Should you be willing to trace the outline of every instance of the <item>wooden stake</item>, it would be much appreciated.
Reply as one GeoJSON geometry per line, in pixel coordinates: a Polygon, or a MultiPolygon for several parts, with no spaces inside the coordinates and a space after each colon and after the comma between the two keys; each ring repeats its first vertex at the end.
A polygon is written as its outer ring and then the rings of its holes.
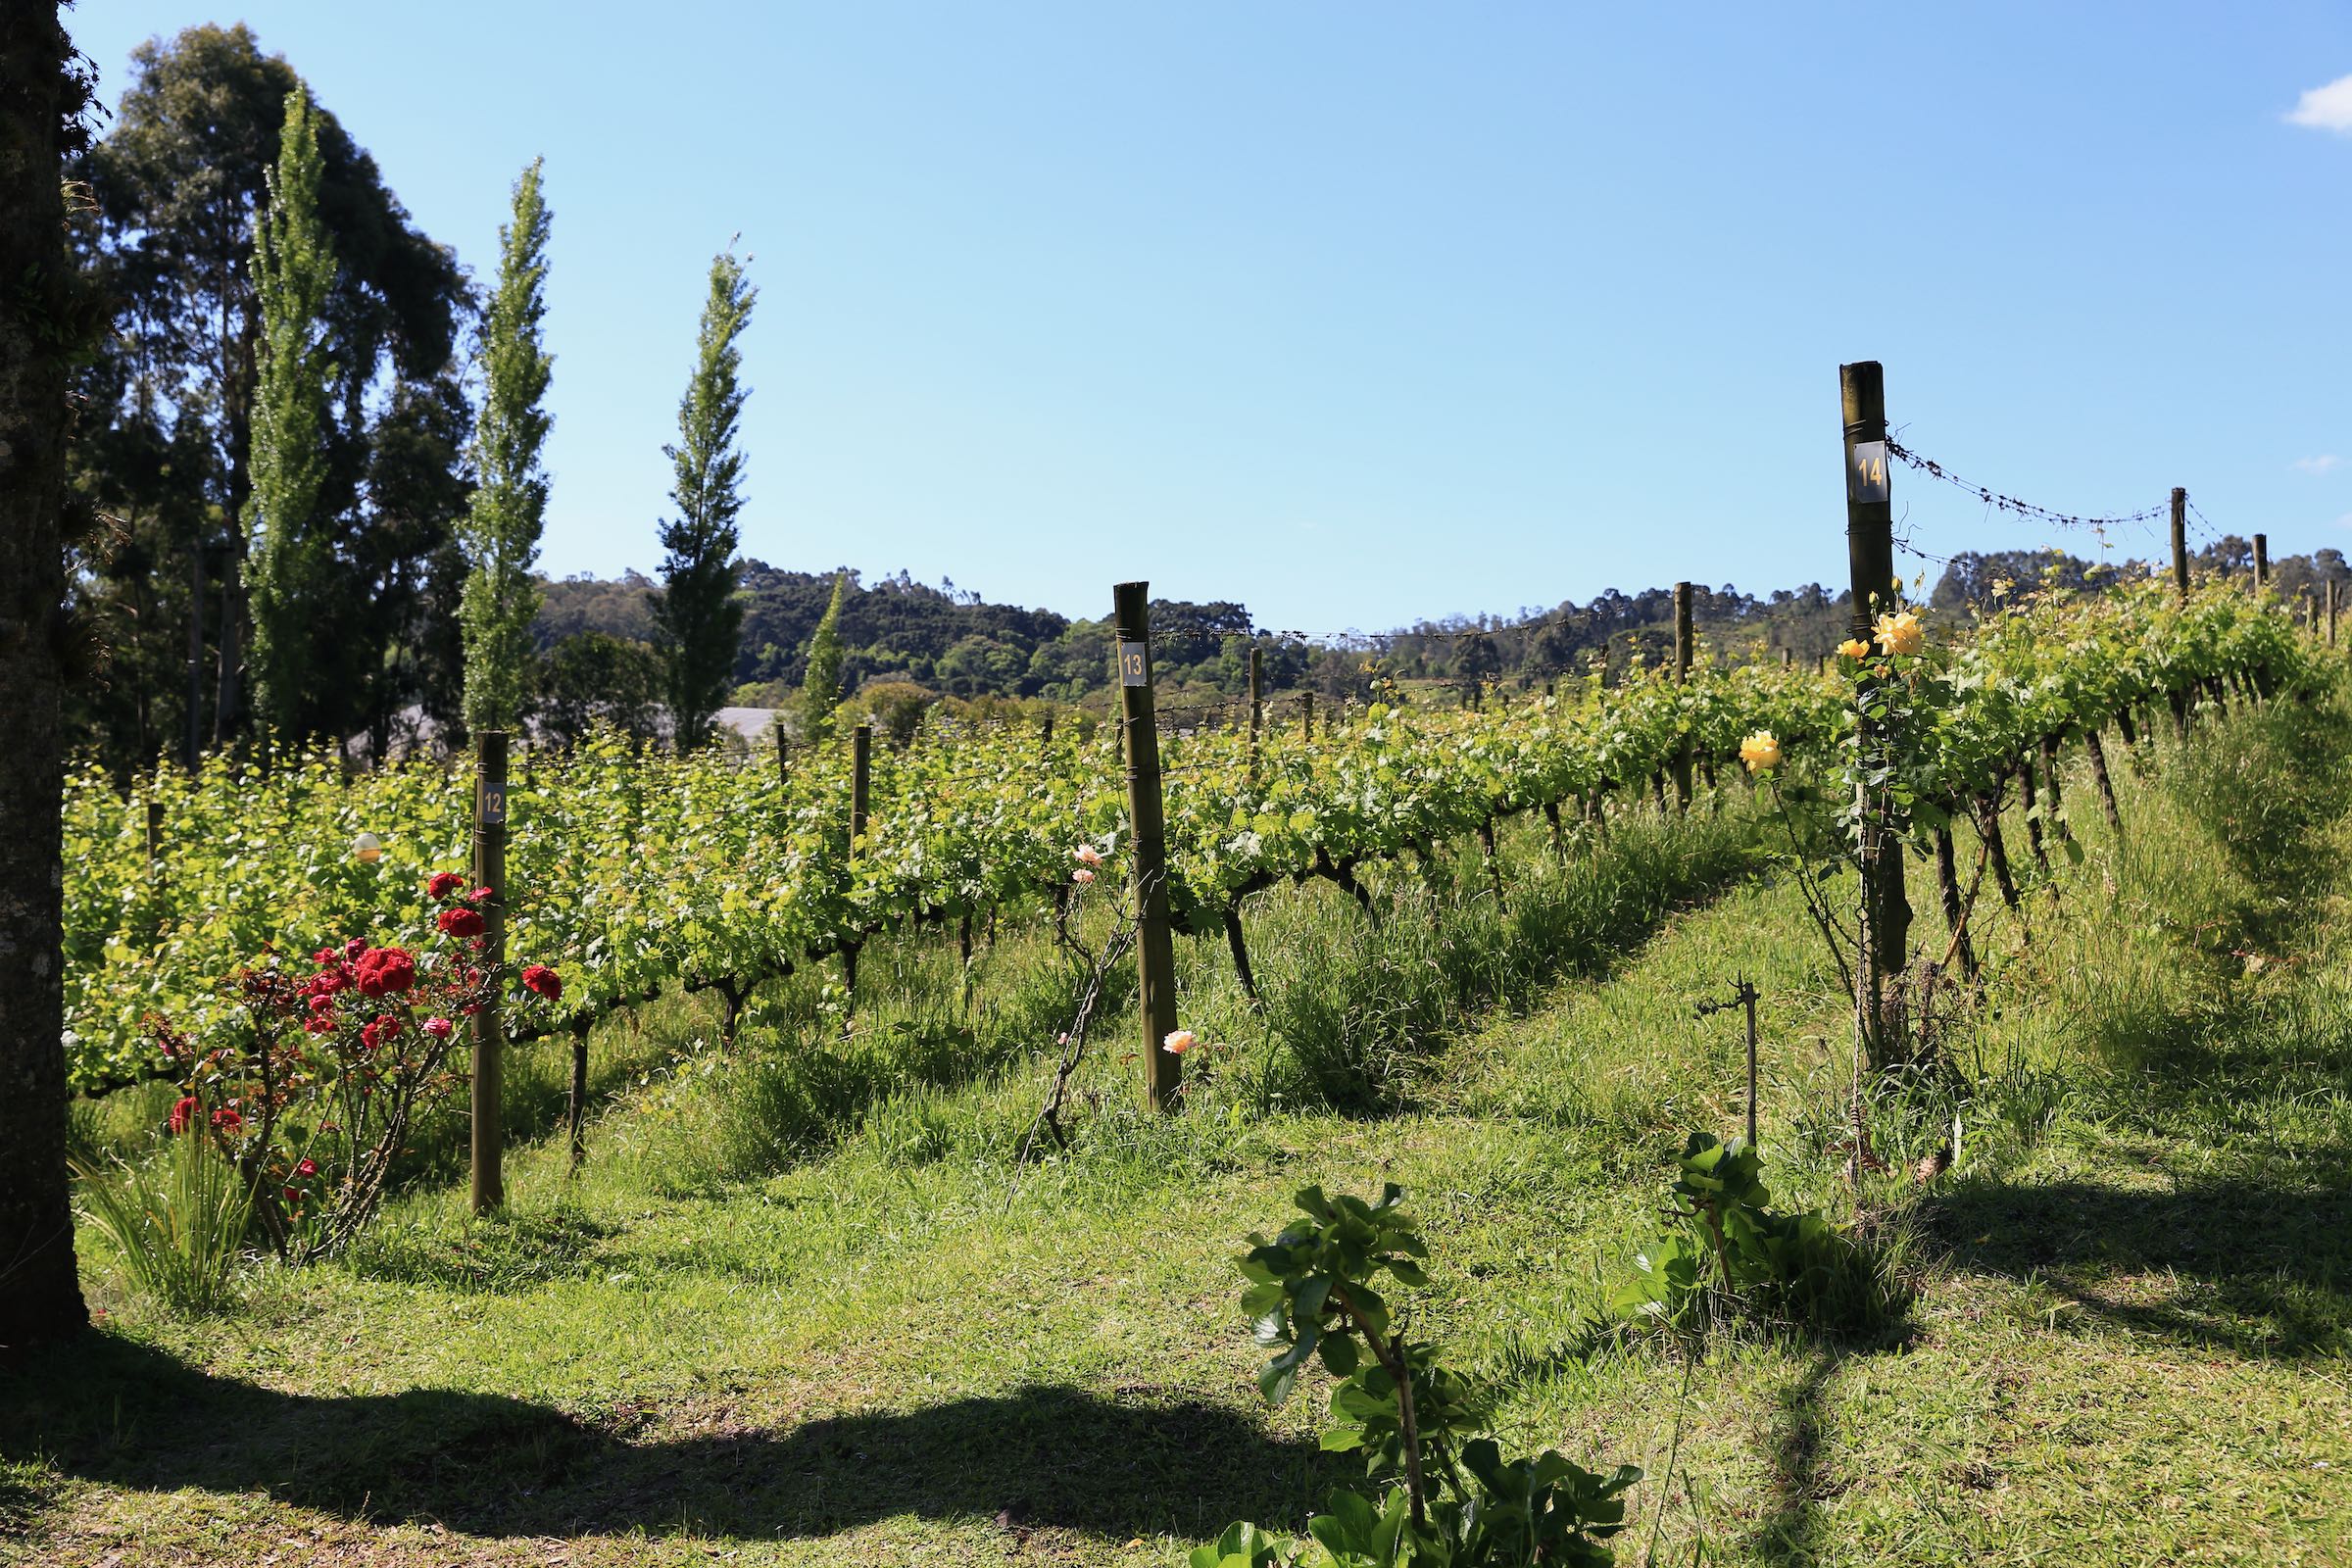
{"type": "Polygon", "coordinates": [[[2255,585],[2258,592],[2268,587],[2270,579],[2270,566],[2267,544],[2267,534],[2258,532],[2253,535],[2255,585]]]}
{"type": "Polygon", "coordinates": [[[789,741],[779,715],[772,724],[777,773],[779,785],[788,783],[790,775],[789,755],[789,741]]]}
{"type": "Polygon", "coordinates": [[[2337,626],[2341,595],[2339,582],[2329,580],[2327,590],[2327,645],[2333,649],[2337,643],[2337,626]]]}
{"type": "MultiPolygon", "coordinates": [[[[1874,611],[1882,604],[1891,608],[1896,587],[1891,531],[1891,503],[1883,368],[1876,361],[1840,366],[1841,407],[1846,466],[1847,529],[1853,637],[1866,641],[1872,636],[1874,611]]],[[[1886,978],[1900,969],[1907,952],[1911,911],[1904,887],[1903,847],[1898,837],[1885,833],[1877,811],[1864,810],[1861,854],[1864,912],[1858,980],[1864,1016],[1875,1040],[1885,1024],[1883,990],[1886,978]]],[[[1884,749],[1886,739],[1882,726],[1866,721],[1864,743],[1874,755],[1884,749]]],[[[1861,685],[1867,698],[1873,678],[1865,676],[1861,685]]]]}
{"type": "Polygon", "coordinates": [[[1311,741],[1313,737],[1314,708],[1314,695],[1311,691],[1301,693],[1299,697],[1302,738],[1311,741]]]}
{"type": "MultiPolygon", "coordinates": [[[[852,732],[851,859],[854,864],[862,855],[861,843],[867,831],[870,782],[870,763],[873,729],[870,720],[860,722],[852,732]]],[[[850,1008],[854,1011],[858,962],[861,944],[853,940],[842,948],[845,992],[850,1008]]],[[[849,1020],[845,1015],[843,1035],[849,1034],[849,1020]]]]}
{"type": "MultiPolygon", "coordinates": [[[[473,874],[477,886],[493,890],[482,909],[485,920],[483,968],[495,975],[504,964],[507,898],[506,877],[508,734],[490,729],[476,735],[477,781],[474,805],[473,874]]],[[[471,1071],[471,1206],[477,1214],[503,1207],[503,1125],[502,1121],[503,1021],[497,994],[475,1015],[471,1071]]]]}
{"type": "MultiPolygon", "coordinates": [[[[1688,581],[1678,581],[1673,588],[1673,660],[1674,679],[1678,684],[1687,683],[1692,661],[1691,586],[1688,581]]],[[[1672,765],[1676,803],[1679,810],[1688,810],[1692,794],[1691,756],[1689,743],[1686,739],[1677,749],[1672,765]]]]}
{"type": "MultiPolygon", "coordinates": [[[[1172,937],[1169,923],[1163,814],[1149,628],[1149,584],[1138,580],[1114,586],[1114,622],[1124,726],[1128,739],[1126,775],[1130,811],[1132,888],[1138,919],[1139,1001],[1148,1103],[1155,1110],[1174,1110],[1181,1082],[1181,1057],[1163,1049],[1165,1041],[1178,1028],[1172,937]]],[[[1311,694],[1302,694],[1302,699],[1311,729],[1311,694]]]]}
{"type": "Polygon", "coordinates": [[[1253,781],[1256,777],[1263,720],[1262,680],[1262,651],[1253,645],[1250,650],[1248,679],[1249,728],[1248,762],[1249,777],[1253,781]]]}
{"type": "Polygon", "coordinates": [[[2186,490],[2176,486],[2171,492],[2170,511],[2171,538],[2175,581],[2178,595],[2184,602],[2188,596],[2190,583],[2185,525],[2186,490]]]}

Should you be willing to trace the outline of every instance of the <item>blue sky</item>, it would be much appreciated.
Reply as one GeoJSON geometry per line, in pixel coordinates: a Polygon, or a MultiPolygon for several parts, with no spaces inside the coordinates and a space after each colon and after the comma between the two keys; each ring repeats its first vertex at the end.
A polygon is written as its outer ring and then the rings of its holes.
{"type": "MultiPolygon", "coordinates": [[[[1540,604],[1685,578],[1760,590],[1843,574],[1836,366],[1877,357],[1903,439],[1971,478],[2065,511],[2131,512],[2182,483],[2213,523],[2291,551],[2352,546],[2352,9],[2341,4],[1889,7],[1285,4],[607,4],[82,0],[68,20],[117,98],[134,43],[198,22],[246,20],[373,154],[418,221],[486,278],[514,174],[543,153],[553,212],[554,495],[542,564],[554,574],[654,567],[671,438],[710,256],[739,233],[762,298],[748,341],[746,553],[784,566],[897,570],[1075,614],[1106,614],[1113,581],[1144,575],[1166,597],[1246,600],[1263,624],[1318,633],[1540,604]]],[[[2052,542],[1948,490],[1897,474],[1897,516],[1935,553],[2052,542]]]]}

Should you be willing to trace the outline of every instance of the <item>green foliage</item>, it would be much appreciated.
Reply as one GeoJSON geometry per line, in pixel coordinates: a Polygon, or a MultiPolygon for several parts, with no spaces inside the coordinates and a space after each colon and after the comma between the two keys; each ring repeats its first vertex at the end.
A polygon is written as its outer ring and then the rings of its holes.
{"type": "Polygon", "coordinates": [[[661,701],[663,666],[658,652],[644,644],[586,630],[561,640],[540,662],[536,714],[543,729],[563,746],[579,745],[601,723],[641,741],[654,736],[656,711],[661,701]]]}
{"type": "Polygon", "coordinates": [[[746,280],[743,265],[729,251],[713,258],[699,332],[696,364],[679,411],[680,442],[663,448],[676,472],[671,498],[679,515],[662,525],[663,590],[654,597],[654,613],[662,630],[666,696],[673,720],[675,746],[684,752],[702,744],[732,681],[744,607],[735,598],[735,562],[745,455],[735,446],[747,391],[739,382],[741,356],[737,341],[749,323],[758,293],[746,280]]]}
{"type": "Polygon", "coordinates": [[[76,1158],[72,1163],[80,1183],[85,1215],[114,1245],[135,1285],[172,1311],[197,1316],[218,1311],[233,1300],[231,1274],[248,1228],[253,1206],[252,1188],[226,1156],[217,1152],[200,1123],[171,1137],[163,1158],[141,1167],[112,1155],[110,1164],[76,1158]]]}
{"type": "Polygon", "coordinates": [[[542,162],[535,159],[514,184],[512,222],[502,226],[500,273],[483,321],[481,357],[484,391],[472,449],[478,484],[461,533],[468,566],[461,612],[466,650],[465,710],[468,729],[512,729],[519,722],[531,684],[531,630],[539,593],[529,570],[537,556],[549,490],[540,458],[552,420],[542,405],[553,368],[540,340],[551,217],[541,195],[542,162]]]}
{"type": "Polygon", "coordinates": [[[1229,1527],[1216,1543],[1191,1553],[1192,1568],[1379,1568],[1407,1563],[1476,1568],[1563,1563],[1601,1568],[1615,1560],[1605,1542],[1625,1527],[1624,1494],[1642,1475],[1629,1465],[1601,1478],[1553,1451],[1507,1462],[1493,1439],[1477,1435],[1486,1415],[1483,1399],[1469,1382],[1443,1364],[1435,1345],[1410,1341],[1377,1282],[1414,1288],[1429,1283],[1419,1261],[1427,1252],[1396,1185],[1388,1184],[1376,1203],[1308,1187],[1295,1198],[1301,1216],[1270,1241],[1257,1235],[1239,1267],[1250,1283],[1241,1298],[1260,1345],[1277,1351],[1258,1378],[1269,1403],[1286,1399],[1310,1358],[1336,1377],[1325,1450],[1365,1452],[1370,1476],[1390,1481],[1379,1493],[1337,1491],[1301,1541],[1282,1541],[1245,1523],[1229,1527]]]}
{"type": "Polygon", "coordinates": [[[843,662],[843,650],[839,628],[847,578],[845,573],[835,578],[831,599],[811,637],[801,698],[803,737],[813,743],[831,734],[835,707],[839,704],[843,662]]]}
{"type": "Polygon", "coordinates": [[[1857,1332],[1882,1326],[1899,1314],[1908,1297],[1872,1252],[1814,1209],[1792,1214],[1772,1213],[1759,1152],[1740,1139],[1725,1143],[1706,1133],[1692,1133],[1679,1158],[1668,1229],[1638,1252],[1606,1299],[1613,1326],[1634,1332],[1694,1333],[1740,1313],[1828,1333],[1857,1332]]]}
{"type": "Polygon", "coordinates": [[[254,269],[263,338],[251,429],[251,493],[245,506],[255,710],[263,723],[289,739],[300,733],[305,677],[312,663],[312,630],[322,620],[320,600],[331,554],[318,513],[329,426],[327,390],[336,373],[326,349],[324,313],[337,266],[319,209],[321,159],[309,94],[299,87],[286,96],[279,159],[269,178],[270,205],[254,225],[254,269]]]}

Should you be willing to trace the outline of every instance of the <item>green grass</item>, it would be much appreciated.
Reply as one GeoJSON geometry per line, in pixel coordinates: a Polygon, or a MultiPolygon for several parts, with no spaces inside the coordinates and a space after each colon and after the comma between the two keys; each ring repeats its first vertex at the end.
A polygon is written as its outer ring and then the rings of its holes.
{"type": "MultiPolygon", "coordinates": [[[[2129,839],[2111,843],[2084,776],[2067,794],[2086,863],[2027,894],[2031,942],[2005,917],[1982,934],[1992,976],[1945,1036],[1960,1075],[1877,1097],[1871,1141],[1892,1167],[1847,1189],[1845,1009],[1789,886],[1750,875],[1755,824],[1737,811],[1666,829],[1630,824],[1563,869],[1523,830],[1501,909],[1467,856],[1375,932],[1329,887],[1266,895],[1250,930],[1272,1019],[1257,1024],[1234,990],[1219,943],[1183,945],[1186,1021],[1238,1049],[1169,1120],[1133,1110],[1133,1012],[1113,1017],[1082,1077],[1073,1147],[1014,1177],[1010,1156],[1041,1097],[1070,977],[1043,934],[1004,932],[964,1011],[951,953],[917,940],[867,956],[857,1036],[845,1046],[813,974],[779,987],[732,1063],[693,1048],[710,1015],[673,1002],[602,1032],[591,1165],[571,1181],[549,1114],[512,1153],[510,1214],[476,1222],[431,1162],[351,1258],[303,1273],[261,1273],[230,1316],[185,1321],[125,1293],[102,1242],[82,1236],[107,1331],[0,1384],[0,1555],[43,1562],[500,1562],[1169,1563],[1233,1516],[1296,1525],[1341,1465],[1315,1451],[1317,1392],[1266,1412],[1229,1261],[1246,1231],[1277,1226],[1297,1186],[1407,1186],[1437,1254],[1418,1319],[1494,1385],[1507,1443],[1646,1467],[1622,1561],[1751,1563],[2343,1562],[2352,1551],[2352,722],[2327,703],[2235,717],[2154,765],[2114,749],[2129,839]],[[1745,1093],[1736,1015],[1692,1016],[1743,972],[1764,992],[1763,1126],[1776,1202],[1862,1215],[1920,1291],[1894,1329],[1846,1341],[1757,1331],[1718,1337],[1700,1355],[1574,1352],[1606,1270],[1650,1229],[1684,1132],[1738,1128],[1745,1093]],[[1958,1168],[1925,1191],[1909,1172],[1957,1113],[1966,1131],[1958,1168]]],[[[127,1110],[79,1128],[84,1144],[136,1142],[127,1110]]],[[[1941,929],[1925,877],[1913,885],[1923,932],[1941,929]]]]}

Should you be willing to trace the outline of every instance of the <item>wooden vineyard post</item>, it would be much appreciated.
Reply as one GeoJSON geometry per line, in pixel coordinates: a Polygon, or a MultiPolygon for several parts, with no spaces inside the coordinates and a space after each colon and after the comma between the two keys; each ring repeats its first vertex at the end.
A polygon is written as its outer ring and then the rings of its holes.
{"type": "Polygon", "coordinates": [[[2253,547],[2255,585],[2257,593],[2267,588],[2270,580],[2270,567],[2266,533],[2258,532],[2253,535],[2253,547]]]}
{"type": "Polygon", "coordinates": [[[145,807],[145,848],[151,878],[160,880],[162,869],[162,832],[166,809],[161,801],[149,799],[145,807]]]}
{"type": "Polygon", "coordinates": [[[1125,776],[1129,798],[1133,894],[1138,923],[1139,999],[1148,1103],[1154,1110],[1173,1110],[1180,1086],[1181,1058],[1163,1048],[1178,1026],[1172,936],[1169,924],[1163,810],[1150,644],[1148,582],[1119,583],[1114,589],[1114,623],[1124,729],[1128,737],[1125,776]]]}
{"type": "MultiPolygon", "coordinates": [[[[853,864],[862,856],[861,844],[867,831],[870,797],[870,771],[872,725],[869,719],[860,723],[852,731],[852,779],[850,824],[850,859],[853,864]]],[[[854,940],[843,947],[845,992],[851,1008],[854,1004],[859,945],[854,940]]]]}
{"type": "Polygon", "coordinates": [[[778,784],[783,785],[789,782],[790,773],[789,751],[789,739],[779,716],[772,724],[778,784]]]}
{"type": "Polygon", "coordinates": [[[1780,663],[1784,669],[1790,667],[1793,662],[1793,649],[1784,645],[1780,650],[1780,663]]]}
{"type": "Polygon", "coordinates": [[[1249,732],[1248,757],[1248,776],[1252,783],[1256,780],[1263,719],[1262,685],[1262,652],[1256,645],[1250,649],[1248,675],[1249,732]]]}
{"type": "MultiPolygon", "coordinates": [[[[1873,636],[1874,609],[1884,602],[1890,610],[1896,585],[1891,529],[1891,502],[1883,368],[1877,361],[1840,366],[1852,637],[1868,642],[1873,636]]],[[[1863,799],[1860,854],[1863,907],[1857,967],[1858,1006],[1872,1042],[1884,1042],[1886,981],[1904,963],[1911,914],[1905,890],[1901,838],[1886,831],[1881,811],[1863,799]]],[[[1883,725],[1864,717],[1861,738],[1866,760],[1883,754],[1888,741],[1883,725]]],[[[1861,677],[1861,711],[1867,716],[1876,677],[1861,677]]]]}
{"type": "Polygon", "coordinates": [[[1299,700],[1301,723],[1301,738],[1308,741],[1313,740],[1314,709],[1314,695],[1311,691],[1300,693],[1299,700]]]}
{"type": "Polygon", "coordinates": [[[1740,999],[1744,1007],[1746,1078],[1746,1140],[1751,1151],[1758,1145],[1758,1101],[1759,1095],[1757,1004],[1758,992],[1751,982],[1742,977],[1739,981],[1740,999]]]}
{"type": "MultiPolygon", "coordinates": [[[[1688,681],[1692,658],[1691,585],[1687,581],[1677,581],[1673,591],[1674,638],[1673,650],[1674,679],[1679,685],[1688,681]]],[[[1672,766],[1677,809],[1688,810],[1692,792],[1692,757],[1688,739],[1678,746],[1672,766]]]]}
{"type": "Polygon", "coordinates": [[[2327,645],[2331,649],[2337,645],[2337,627],[2340,600],[2340,586],[2335,580],[2329,580],[2327,590],[2327,645]]]}
{"type": "Polygon", "coordinates": [[[576,1173],[585,1160],[585,1107],[589,1085],[589,1040],[593,1015],[584,1011],[572,1021],[571,1073],[566,1118],[569,1149],[569,1171],[576,1173]]]}
{"type": "Polygon", "coordinates": [[[2170,501],[2170,530],[2174,578],[2178,596],[2184,602],[2188,596],[2190,584],[2185,526],[2186,490],[2182,487],[2173,487],[2170,501]]]}
{"type": "MultiPolygon", "coordinates": [[[[494,975],[505,961],[508,734],[487,729],[477,734],[472,868],[476,886],[492,890],[484,906],[483,968],[494,975]]],[[[474,1017],[471,1076],[470,1196],[473,1212],[484,1213],[503,1207],[503,1131],[501,1102],[504,1036],[499,994],[495,994],[474,1017]]]]}

